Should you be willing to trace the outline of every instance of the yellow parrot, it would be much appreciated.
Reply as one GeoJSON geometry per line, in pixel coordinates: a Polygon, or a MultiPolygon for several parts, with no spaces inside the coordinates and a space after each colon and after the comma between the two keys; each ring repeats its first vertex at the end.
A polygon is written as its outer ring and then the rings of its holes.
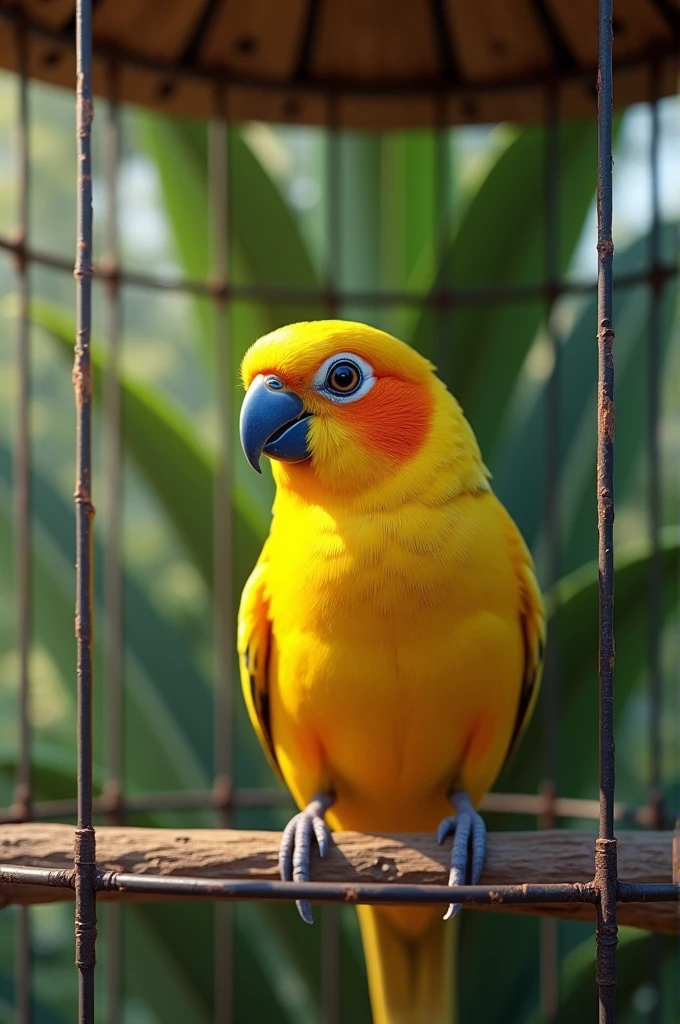
{"type": "MultiPolygon", "coordinates": [[[[476,439],[460,408],[425,358],[389,334],[359,323],[336,320],[292,324],[259,339],[243,357],[242,376],[246,392],[240,419],[241,442],[247,459],[257,471],[262,453],[271,458],[276,491],[270,534],[242,596],[237,629],[242,688],[250,717],[265,752],[301,809],[284,831],[279,862],[283,880],[309,881],[312,843],[325,855],[328,829],[392,833],[437,830],[439,842],[453,834],[450,884],[476,883],[482,871],[486,829],[475,809],[493,783],[531,713],[540,681],[545,616],[530,556],[516,525],[492,492],[476,439]]],[[[452,930],[436,907],[365,907],[359,908],[374,1024],[443,1024],[453,1017],[452,930]]],[[[311,923],[311,906],[298,902],[301,917],[311,923]]]]}

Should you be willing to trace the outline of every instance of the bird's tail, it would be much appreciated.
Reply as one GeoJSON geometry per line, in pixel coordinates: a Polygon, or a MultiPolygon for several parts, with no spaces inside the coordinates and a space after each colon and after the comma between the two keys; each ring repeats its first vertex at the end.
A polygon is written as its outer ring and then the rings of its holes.
{"type": "Polygon", "coordinates": [[[362,905],[358,910],[368,975],[373,1024],[455,1024],[454,992],[454,951],[459,921],[443,922],[441,908],[382,908],[362,905]]]}

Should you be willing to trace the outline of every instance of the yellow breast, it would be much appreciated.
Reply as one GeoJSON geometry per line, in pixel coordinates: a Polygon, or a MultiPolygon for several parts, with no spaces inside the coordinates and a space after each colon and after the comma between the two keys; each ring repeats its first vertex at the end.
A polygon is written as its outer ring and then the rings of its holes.
{"type": "Polygon", "coordinates": [[[508,548],[503,511],[490,491],[431,502],[420,500],[369,515],[300,504],[291,496],[280,496],[268,548],[268,586],[273,637],[270,677],[272,730],[277,756],[285,778],[297,799],[308,800],[317,782],[309,761],[320,759],[338,799],[329,820],[334,827],[399,831],[432,829],[447,811],[447,792],[463,782],[475,800],[482,796],[500,767],[512,732],[522,678],[523,654],[519,586],[508,548]]]}

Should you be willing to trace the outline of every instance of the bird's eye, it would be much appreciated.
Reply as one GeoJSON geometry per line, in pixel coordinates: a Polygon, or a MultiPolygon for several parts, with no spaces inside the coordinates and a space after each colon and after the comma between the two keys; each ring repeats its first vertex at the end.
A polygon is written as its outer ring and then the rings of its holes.
{"type": "Polygon", "coordinates": [[[359,400],[365,396],[375,383],[376,379],[371,365],[360,356],[351,352],[337,352],[322,363],[317,370],[313,379],[313,386],[322,397],[336,404],[351,403],[359,400]]]}
{"type": "Polygon", "coordinates": [[[334,392],[341,395],[348,395],[353,393],[360,385],[362,381],[362,375],[360,369],[353,363],[349,361],[343,360],[332,365],[328,373],[327,380],[327,387],[334,392]]]}

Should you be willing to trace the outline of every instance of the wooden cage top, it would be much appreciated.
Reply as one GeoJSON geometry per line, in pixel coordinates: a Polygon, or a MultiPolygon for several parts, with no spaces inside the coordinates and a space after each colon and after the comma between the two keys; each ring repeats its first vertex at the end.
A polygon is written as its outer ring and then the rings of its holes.
{"type": "MultiPolygon", "coordinates": [[[[203,118],[223,113],[230,118],[375,129],[481,122],[540,120],[546,113],[546,94],[558,88],[560,117],[594,114],[598,34],[598,0],[93,0],[94,86],[97,95],[116,93],[122,101],[145,105],[160,111],[203,118]]],[[[615,101],[620,106],[677,91],[680,0],[617,0],[614,25],[615,101]]],[[[46,82],[72,87],[75,81],[74,0],[0,0],[0,67],[18,71],[23,48],[29,75],[46,82]]]]}

